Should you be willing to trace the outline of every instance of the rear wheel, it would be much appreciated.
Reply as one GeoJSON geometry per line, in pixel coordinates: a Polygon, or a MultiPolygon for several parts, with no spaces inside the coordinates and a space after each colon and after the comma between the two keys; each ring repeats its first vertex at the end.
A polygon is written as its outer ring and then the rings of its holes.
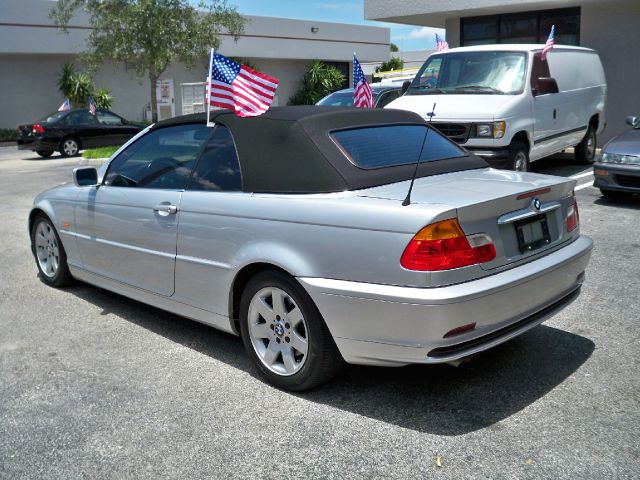
{"type": "Polygon", "coordinates": [[[35,152],[40,156],[44,158],[48,158],[48,157],[52,156],[53,152],[54,151],[50,151],[38,150],[35,152]]]}
{"type": "Polygon", "coordinates": [[[32,241],[32,250],[35,256],[36,262],[39,272],[40,279],[49,286],[60,287],[70,284],[73,280],[68,267],[66,253],[58,235],[54,227],[49,219],[43,215],[39,215],[35,220],[33,224],[31,237],[32,241]]]}
{"type": "Polygon", "coordinates": [[[249,282],[242,295],[240,307],[240,324],[243,342],[248,353],[264,377],[271,383],[280,388],[296,391],[308,390],[326,382],[332,378],[343,364],[340,354],[319,312],[311,299],[301,286],[291,277],[281,272],[271,271],[258,274],[249,282]]]}
{"type": "Polygon", "coordinates": [[[74,138],[69,137],[62,140],[60,146],[60,152],[63,157],[71,157],[77,155],[80,149],[78,141],[74,138]]]}
{"type": "Polygon", "coordinates": [[[587,164],[591,164],[595,161],[596,145],[597,140],[595,128],[591,124],[588,128],[584,138],[574,149],[574,154],[576,161],[587,164]]]}
{"type": "Polygon", "coordinates": [[[511,146],[511,169],[515,171],[529,171],[529,157],[528,150],[527,146],[523,143],[519,142],[514,142],[511,146]]]}

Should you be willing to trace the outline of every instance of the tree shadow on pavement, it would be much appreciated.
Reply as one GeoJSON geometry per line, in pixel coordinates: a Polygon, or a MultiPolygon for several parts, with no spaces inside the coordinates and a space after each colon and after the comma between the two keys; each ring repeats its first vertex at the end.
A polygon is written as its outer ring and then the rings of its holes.
{"type": "MultiPolygon", "coordinates": [[[[294,394],[300,398],[319,403],[420,432],[442,435],[460,435],[484,428],[501,429],[498,422],[529,406],[571,376],[591,355],[596,345],[589,339],[554,328],[542,325],[513,340],[474,357],[470,362],[459,367],[445,365],[415,366],[393,368],[346,366],[340,375],[329,384],[312,391],[294,394]]],[[[256,377],[260,376],[246,354],[240,339],[212,328],[107,291],[83,284],[69,288],[69,292],[103,309],[102,315],[112,314],[180,344],[247,372],[256,377]]]]}

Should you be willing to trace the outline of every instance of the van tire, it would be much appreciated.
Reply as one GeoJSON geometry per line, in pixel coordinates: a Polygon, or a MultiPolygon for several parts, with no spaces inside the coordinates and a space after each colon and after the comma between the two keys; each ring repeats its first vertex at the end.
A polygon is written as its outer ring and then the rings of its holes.
{"type": "Polygon", "coordinates": [[[574,150],[575,160],[580,163],[589,164],[594,163],[596,150],[596,132],[594,127],[590,125],[587,130],[583,139],[578,145],[576,145],[574,150]]]}
{"type": "Polygon", "coordinates": [[[516,141],[511,144],[510,169],[516,171],[528,171],[530,165],[529,158],[529,154],[527,146],[523,142],[516,141]]]}

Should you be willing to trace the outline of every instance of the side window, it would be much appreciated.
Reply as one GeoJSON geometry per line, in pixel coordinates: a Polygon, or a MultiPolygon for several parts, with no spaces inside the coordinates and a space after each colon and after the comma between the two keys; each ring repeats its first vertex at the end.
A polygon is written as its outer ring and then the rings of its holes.
{"type": "Polygon", "coordinates": [[[541,59],[541,53],[536,53],[533,58],[532,70],[531,75],[531,88],[534,95],[538,90],[538,78],[551,77],[549,69],[548,62],[541,59]]]}
{"type": "Polygon", "coordinates": [[[83,110],[75,111],[70,113],[67,118],[68,124],[72,126],[97,124],[96,118],[87,111],[83,110]]]}
{"type": "Polygon", "coordinates": [[[242,190],[240,166],[234,142],[231,133],[225,126],[217,125],[196,166],[189,189],[199,191],[238,191],[242,190]]]}
{"type": "Polygon", "coordinates": [[[400,96],[400,90],[394,90],[392,91],[386,92],[382,94],[380,99],[377,105],[376,104],[376,108],[382,108],[387,105],[400,96]]]}
{"type": "Polygon", "coordinates": [[[114,126],[118,126],[123,124],[121,118],[115,115],[108,112],[101,111],[97,111],[96,115],[99,123],[105,125],[114,126]]]}
{"type": "Polygon", "coordinates": [[[211,133],[211,129],[204,124],[185,124],[156,129],[151,131],[124,150],[111,163],[105,176],[104,185],[135,188],[174,189],[180,190],[186,188],[193,166],[198,155],[211,133]]]}

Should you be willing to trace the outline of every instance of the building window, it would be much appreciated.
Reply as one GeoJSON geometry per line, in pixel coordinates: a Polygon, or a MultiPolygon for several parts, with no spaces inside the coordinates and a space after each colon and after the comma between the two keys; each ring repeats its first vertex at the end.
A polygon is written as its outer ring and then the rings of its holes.
{"type": "Polygon", "coordinates": [[[580,37],[580,8],[572,8],[516,13],[475,17],[461,18],[461,46],[468,46],[488,44],[513,43],[545,43],[549,34],[552,25],[556,24],[555,37],[556,44],[579,45],[580,37]]]}

